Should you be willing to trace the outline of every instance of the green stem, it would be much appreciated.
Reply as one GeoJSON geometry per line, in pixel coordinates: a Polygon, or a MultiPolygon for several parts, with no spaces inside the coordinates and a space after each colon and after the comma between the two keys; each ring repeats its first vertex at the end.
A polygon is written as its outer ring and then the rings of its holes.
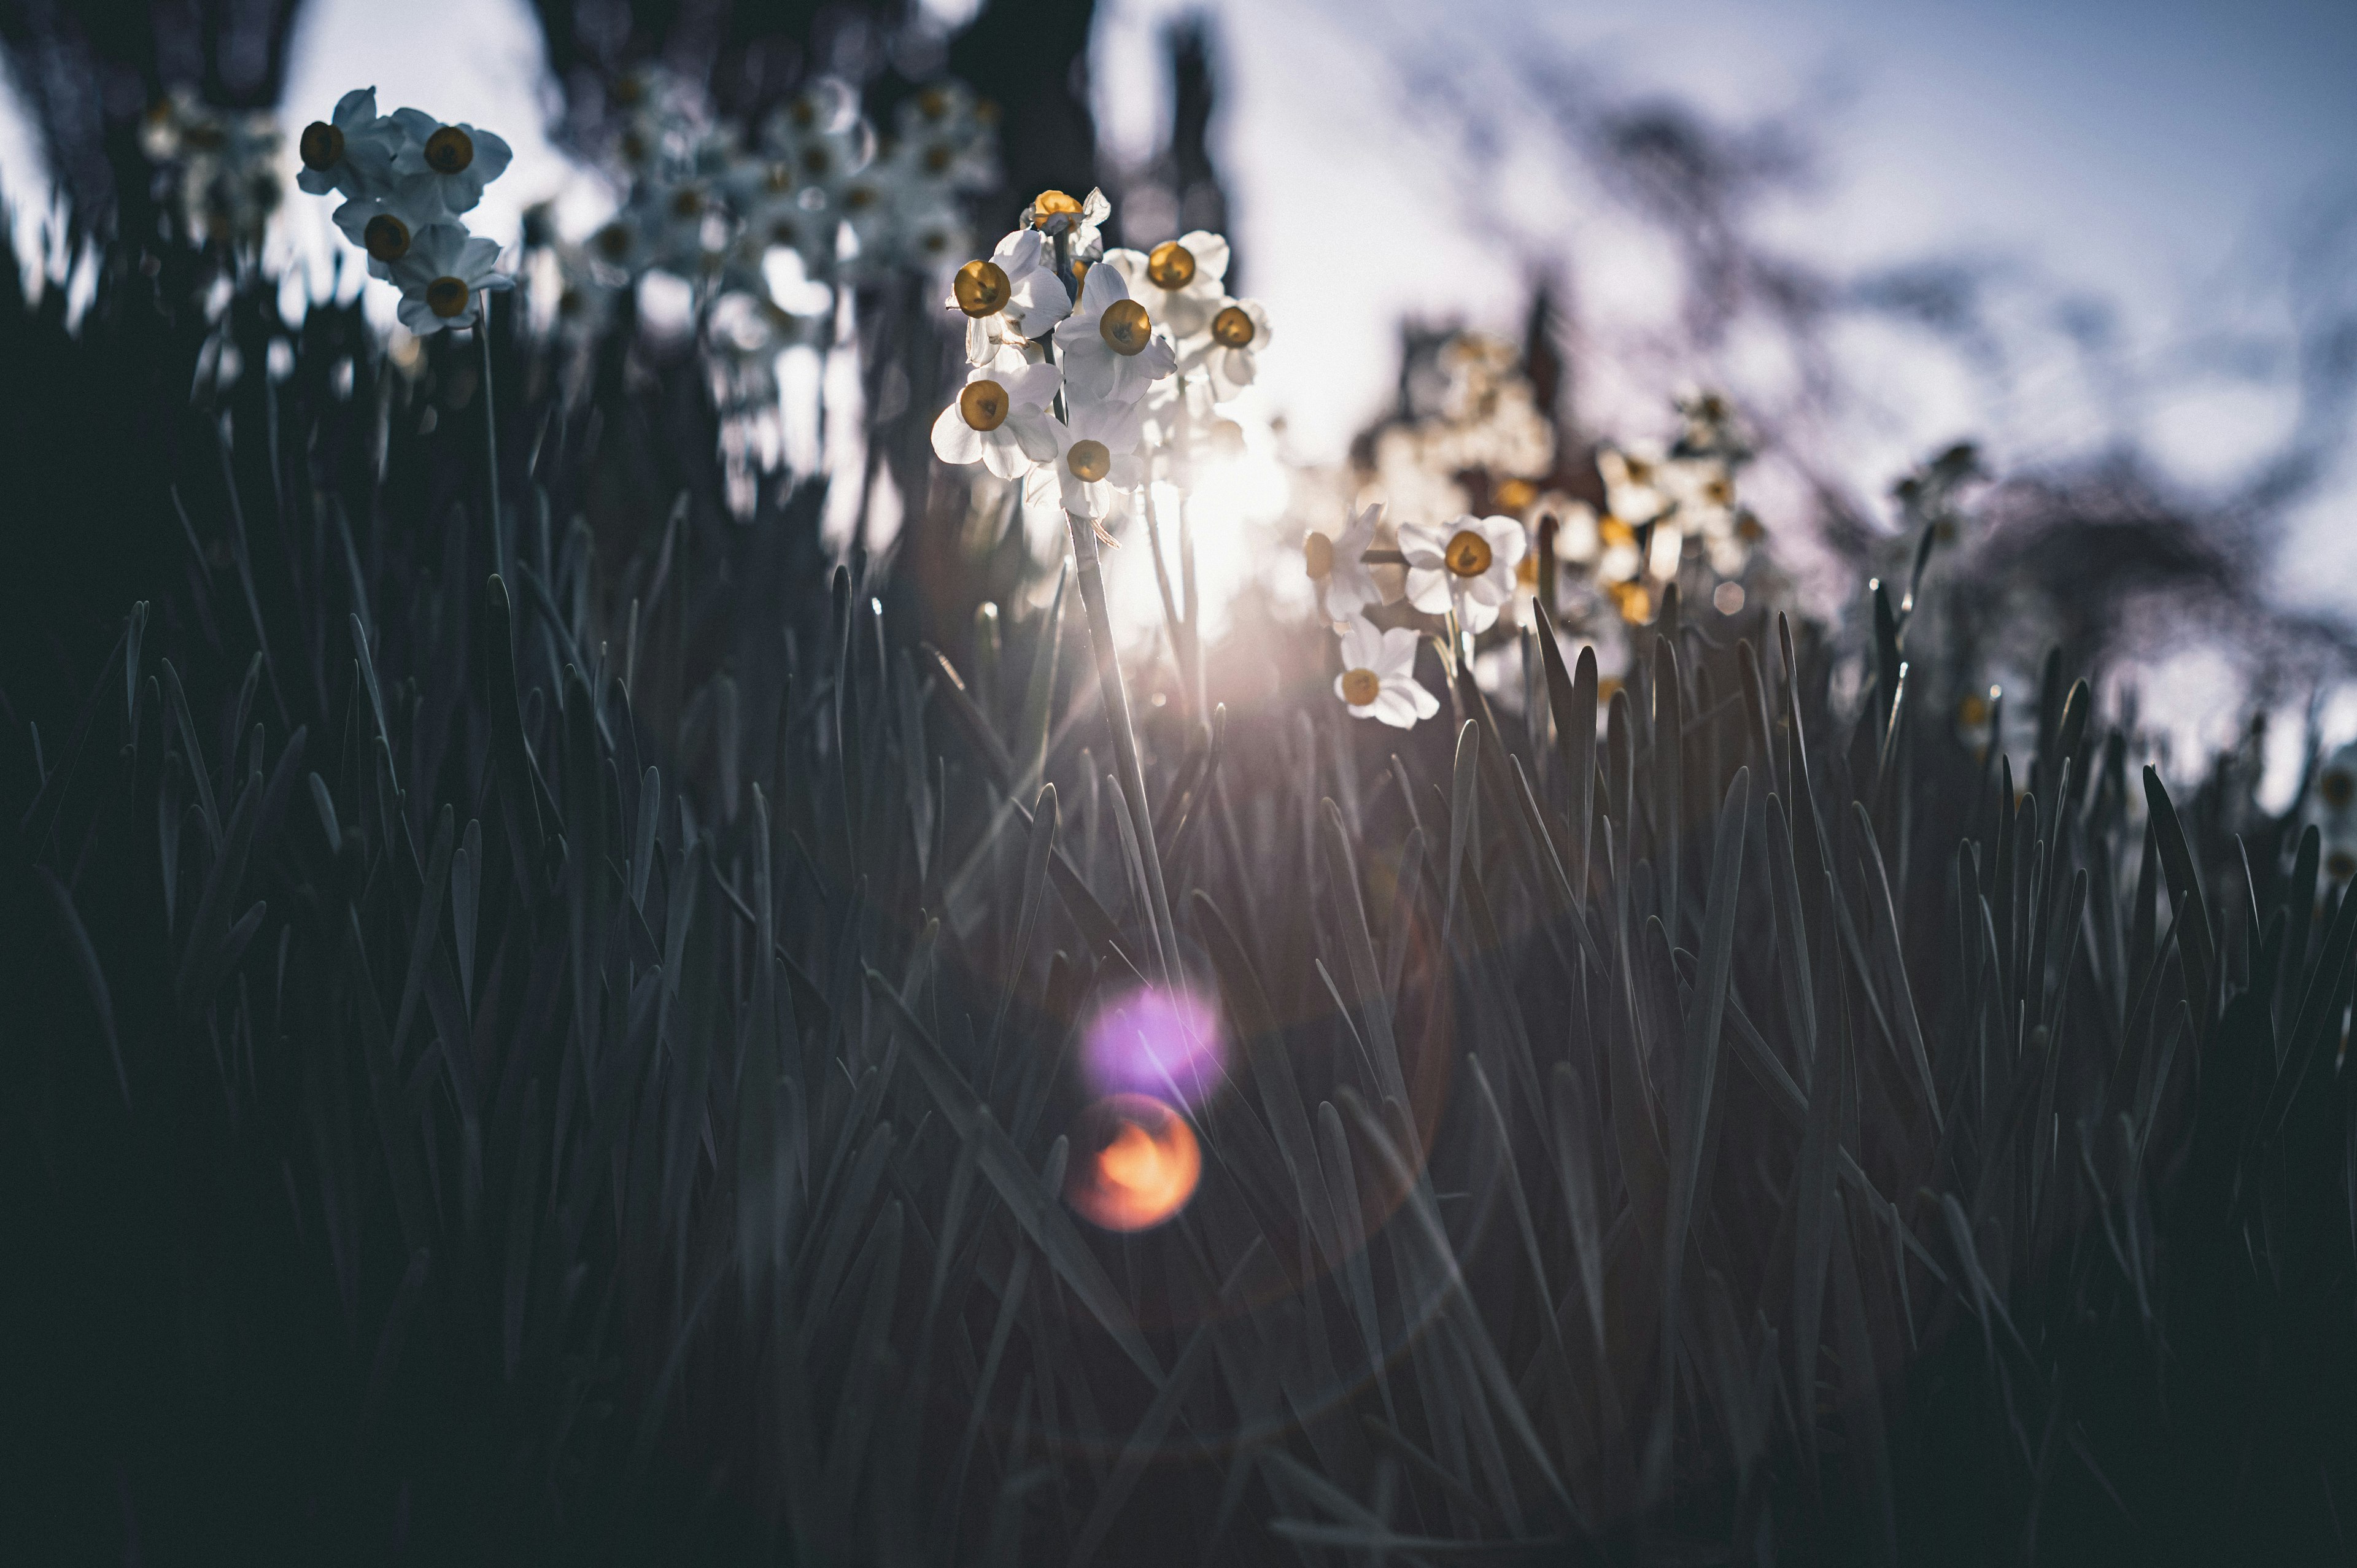
{"type": "Polygon", "coordinates": [[[1117,660],[1098,554],[1094,521],[1068,511],[1068,525],[1100,681],[1103,703],[1114,745],[1118,781],[1135,826],[1150,895],[1150,908],[1146,911],[1166,987],[1177,978],[1169,906],[1125,685],[1117,660]]]}
{"type": "Polygon", "coordinates": [[[500,499],[500,478],[493,391],[490,322],[491,290],[482,290],[476,336],[481,348],[481,397],[485,421],[489,511],[496,570],[505,574],[511,571],[500,499]]]}

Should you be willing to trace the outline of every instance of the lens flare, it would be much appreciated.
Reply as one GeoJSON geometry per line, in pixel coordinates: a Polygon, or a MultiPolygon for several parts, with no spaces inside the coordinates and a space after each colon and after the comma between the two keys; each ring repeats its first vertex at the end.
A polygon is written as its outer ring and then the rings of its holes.
{"type": "Polygon", "coordinates": [[[1156,1227],[1176,1215],[1195,1193],[1201,1174],[1201,1153],[1194,1133],[1183,1116],[1159,1100],[1137,1093],[1114,1093],[1086,1107],[1074,1124],[1065,1189],[1066,1203],[1089,1221],[1109,1231],[1134,1232],[1156,1227]]]}
{"type": "Polygon", "coordinates": [[[1099,1012],[1087,1028],[1082,1047],[1082,1066],[1092,1090],[1097,1094],[1144,1093],[1189,1106],[1200,1104],[1219,1079],[1223,1051],[1217,1010],[1187,990],[1147,987],[1128,993],[1099,1012]]]}

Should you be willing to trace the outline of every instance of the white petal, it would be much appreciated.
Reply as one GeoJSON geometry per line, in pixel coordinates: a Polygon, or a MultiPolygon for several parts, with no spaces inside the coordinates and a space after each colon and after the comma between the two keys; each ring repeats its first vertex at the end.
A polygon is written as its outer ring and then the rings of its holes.
{"type": "Polygon", "coordinates": [[[1013,432],[1003,424],[996,431],[979,434],[984,465],[989,472],[1001,478],[1017,478],[1031,467],[1031,461],[1024,453],[1013,432]]]}
{"type": "Polygon", "coordinates": [[[1511,517],[1492,516],[1479,521],[1474,526],[1491,544],[1494,560],[1502,563],[1510,568],[1520,561],[1528,549],[1527,532],[1523,524],[1511,517]]]}
{"type": "Polygon", "coordinates": [[[1439,526],[1418,523],[1401,525],[1398,531],[1399,546],[1411,568],[1444,569],[1446,546],[1450,534],[1439,526]]]}
{"type": "Polygon", "coordinates": [[[1421,715],[1414,700],[1394,683],[1385,682],[1370,706],[1374,716],[1384,724],[1404,729],[1411,728],[1421,715]]]}
{"type": "Polygon", "coordinates": [[[1484,603],[1469,596],[1459,596],[1457,605],[1459,619],[1466,630],[1476,635],[1487,630],[1497,620],[1498,609],[1496,605],[1484,603]]]}
{"type": "Polygon", "coordinates": [[[1369,667],[1386,680],[1411,677],[1415,662],[1420,635],[1411,628],[1394,628],[1384,632],[1369,667]]]}
{"type": "Polygon", "coordinates": [[[952,403],[936,418],[931,434],[933,451],[942,461],[952,464],[974,463],[984,455],[981,435],[966,423],[958,405],[952,403]]]}
{"type": "Polygon", "coordinates": [[[1230,263],[1231,254],[1229,242],[1222,235],[1196,230],[1182,235],[1178,242],[1193,256],[1196,265],[1196,280],[1223,280],[1230,263]]]}
{"type": "Polygon", "coordinates": [[[1450,575],[1445,568],[1434,566],[1418,566],[1411,564],[1406,575],[1406,598],[1414,607],[1430,614],[1442,614],[1448,608],[1450,575]]]}
{"type": "Polygon", "coordinates": [[[1383,661],[1386,636],[1363,618],[1352,618],[1347,624],[1340,636],[1340,654],[1346,669],[1373,669],[1380,674],[1383,671],[1383,661]]]}

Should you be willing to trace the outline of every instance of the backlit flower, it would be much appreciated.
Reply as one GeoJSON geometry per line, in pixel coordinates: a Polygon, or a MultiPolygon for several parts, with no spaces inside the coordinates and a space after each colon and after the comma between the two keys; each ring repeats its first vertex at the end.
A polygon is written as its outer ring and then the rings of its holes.
{"type": "Polygon", "coordinates": [[[1355,616],[1362,608],[1381,603],[1382,596],[1362,557],[1372,545],[1383,508],[1372,504],[1349,520],[1339,537],[1312,529],[1304,539],[1305,569],[1313,583],[1328,618],[1339,620],[1355,616]]]}
{"type": "Polygon", "coordinates": [[[1127,403],[1137,402],[1151,383],[1171,373],[1177,364],[1173,347],[1154,335],[1152,318],[1145,306],[1131,297],[1117,268],[1095,265],[1087,274],[1078,310],[1053,329],[1068,386],[1082,397],[1127,403]]]}
{"type": "Polygon", "coordinates": [[[1042,190],[1024,210],[1022,226],[1039,230],[1052,238],[1059,231],[1069,235],[1068,254],[1076,259],[1095,260],[1103,251],[1102,225],[1111,214],[1111,204],[1100,189],[1092,188],[1083,199],[1057,189],[1042,190]]]}
{"type": "Polygon", "coordinates": [[[330,219],[350,242],[367,253],[369,274],[381,279],[391,278],[391,268],[406,255],[417,238],[429,226],[448,221],[436,194],[426,182],[414,179],[393,181],[378,191],[341,203],[330,219]]]}
{"type": "Polygon", "coordinates": [[[1512,519],[1500,516],[1478,519],[1466,514],[1444,524],[1405,524],[1400,530],[1400,545],[1407,564],[1406,593],[1411,605],[1428,613],[1439,614],[1454,607],[1465,629],[1477,634],[1495,622],[1500,607],[1512,598],[1516,585],[1516,568],[1528,544],[1523,528],[1512,519]]]}
{"type": "Polygon", "coordinates": [[[447,214],[457,215],[472,209],[479,202],[484,188],[504,171],[512,157],[508,143],[495,134],[467,124],[447,124],[414,108],[403,108],[390,116],[403,135],[391,164],[394,176],[425,177],[447,214]]]}
{"type": "Polygon", "coordinates": [[[1224,281],[1230,260],[1229,243],[1222,236],[1197,230],[1143,252],[1129,249],[1108,250],[1103,259],[1106,264],[1121,270],[1132,297],[1139,301],[1177,342],[1184,343],[1204,332],[1225,302],[1224,281]]]}
{"type": "Polygon", "coordinates": [[[1340,651],[1344,671],[1335,679],[1334,691],[1354,718],[1372,718],[1405,730],[1438,712],[1438,702],[1413,678],[1419,635],[1405,627],[1381,631],[1365,619],[1353,617],[1340,635],[1340,651]]]}
{"type": "Polygon", "coordinates": [[[1228,300],[1211,318],[1205,333],[1190,346],[1195,362],[1208,374],[1216,401],[1225,402],[1237,395],[1256,378],[1256,355],[1267,343],[1270,330],[1266,310],[1255,300],[1228,300]]]}
{"type": "Polygon", "coordinates": [[[428,225],[414,237],[405,255],[392,266],[392,279],[401,289],[404,296],[396,313],[402,325],[419,337],[447,328],[472,326],[477,318],[477,295],[480,290],[511,288],[512,280],[494,270],[500,247],[493,241],[470,236],[456,223],[442,222],[428,225]]]}
{"type": "Polygon", "coordinates": [[[1061,379],[1054,365],[1028,363],[1019,349],[1007,348],[971,372],[959,395],[941,413],[932,428],[932,448],[942,461],[958,465],[980,460],[991,473],[1006,479],[1024,475],[1037,463],[1053,461],[1059,454],[1059,430],[1048,409],[1061,379]]]}
{"type": "Polygon", "coordinates": [[[324,195],[332,190],[357,198],[392,185],[392,163],[403,137],[398,124],[378,117],[373,87],[347,92],[337,102],[328,122],[313,122],[302,134],[297,145],[303,166],[297,176],[297,186],[307,194],[324,195]]]}
{"type": "Polygon", "coordinates": [[[969,363],[983,363],[1002,343],[1025,341],[1043,335],[1070,312],[1071,298],[1051,267],[1051,256],[1044,235],[1020,228],[1003,236],[988,259],[967,262],[954,275],[945,306],[960,311],[965,317],[969,363]]]}
{"type": "Polygon", "coordinates": [[[1052,464],[1060,489],[1064,510],[1094,521],[1111,513],[1118,492],[1132,489],[1144,482],[1144,460],[1136,455],[1141,438],[1141,413],[1135,404],[1081,402],[1071,407],[1069,421],[1052,424],[1056,446],[1052,464]]]}

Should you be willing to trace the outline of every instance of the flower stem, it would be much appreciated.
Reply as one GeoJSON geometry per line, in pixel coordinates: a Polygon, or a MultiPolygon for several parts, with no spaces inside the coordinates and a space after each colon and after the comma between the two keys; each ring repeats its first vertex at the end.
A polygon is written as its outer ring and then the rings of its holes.
{"type": "Polygon", "coordinates": [[[485,424],[488,502],[495,569],[504,575],[511,575],[500,504],[496,419],[493,392],[490,323],[491,290],[482,290],[476,334],[480,347],[481,397],[485,424]]]}
{"type": "Polygon", "coordinates": [[[1150,907],[1146,912],[1166,987],[1175,980],[1174,942],[1168,901],[1125,685],[1116,655],[1098,554],[1095,522],[1077,513],[1068,512],[1067,519],[1101,686],[1102,700],[1114,745],[1119,783],[1136,829],[1150,896],[1150,907]]]}

